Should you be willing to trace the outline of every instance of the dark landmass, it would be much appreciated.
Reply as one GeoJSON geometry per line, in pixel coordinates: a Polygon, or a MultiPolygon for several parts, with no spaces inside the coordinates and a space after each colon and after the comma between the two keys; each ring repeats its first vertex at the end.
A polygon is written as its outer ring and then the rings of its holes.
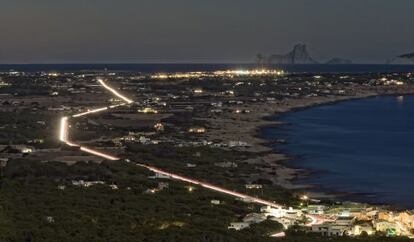
{"type": "MultiPolygon", "coordinates": [[[[275,241],[270,235],[281,231],[283,221],[268,217],[239,231],[228,229],[230,223],[241,222],[252,213],[262,217],[261,205],[240,201],[232,197],[170,179],[154,177],[154,173],[136,166],[134,162],[142,162],[172,172],[218,185],[227,189],[270,200],[307,214],[312,210],[307,205],[324,205],[326,216],[337,216],[338,211],[357,209],[361,211],[360,220],[372,209],[388,215],[392,212],[385,208],[362,204],[347,204],[327,194],[307,194],[322,201],[305,203],[301,198],[309,188],[293,184],[292,180],[301,175],[303,171],[287,167],[288,156],[270,149],[257,133],[261,126],[279,124],[263,118],[302,108],[345,100],[381,95],[414,93],[413,77],[406,73],[394,74],[285,74],[279,70],[265,74],[247,74],[243,72],[191,73],[147,73],[125,72],[116,73],[100,72],[86,73],[0,72],[0,185],[0,241],[275,241]],[[58,140],[59,118],[91,109],[120,103],[95,83],[98,76],[105,76],[109,84],[137,102],[103,113],[80,118],[70,124],[70,138],[86,146],[122,157],[121,161],[109,162],[63,144],[58,140]]],[[[305,217],[299,215],[289,227],[285,241],[407,241],[406,238],[385,238],[383,233],[378,231],[375,236],[363,237],[324,238],[311,232],[305,217]]],[[[371,228],[378,217],[365,221],[371,228]]]]}
{"type": "MultiPolygon", "coordinates": [[[[283,65],[304,64],[319,64],[319,62],[312,58],[307,49],[307,46],[303,44],[298,44],[294,46],[292,51],[286,54],[282,55],[278,54],[272,55],[266,60],[265,57],[260,54],[256,57],[258,64],[279,64],[283,65]]],[[[338,58],[334,58],[324,63],[332,65],[338,64],[352,64],[352,61],[346,59],[338,58]]]]}
{"type": "Polygon", "coordinates": [[[346,64],[352,64],[352,61],[347,59],[338,58],[334,58],[330,60],[325,63],[331,65],[346,64]]]}
{"type": "Polygon", "coordinates": [[[404,54],[393,58],[387,61],[387,64],[405,64],[410,65],[414,64],[414,53],[407,53],[409,54],[404,54]]]}

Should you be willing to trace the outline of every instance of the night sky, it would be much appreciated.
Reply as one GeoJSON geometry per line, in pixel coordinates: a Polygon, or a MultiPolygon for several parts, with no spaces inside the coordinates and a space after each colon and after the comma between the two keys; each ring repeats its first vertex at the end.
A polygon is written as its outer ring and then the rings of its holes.
{"type": "Polygon", "coordinates": [[[336,57],[348,58],[361,63],[383,63],[386,59],[403,53],[414,52],[414,0],[409,0],[0,0],[0,63],[136,63],[177,62],[252,62],[259,51],[264,54],[288,52],[295,43],[306,43],[313,57],[321,61],[336,57]]]}

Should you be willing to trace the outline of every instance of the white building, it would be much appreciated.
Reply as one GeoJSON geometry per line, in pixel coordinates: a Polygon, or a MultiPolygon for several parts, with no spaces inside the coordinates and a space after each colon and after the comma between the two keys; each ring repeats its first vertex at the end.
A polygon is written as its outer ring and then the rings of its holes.
{"type": "Polygon", "coordinates": [[[355,225],[352,229],[352,235],[356,235],[356,236],[360,235],[365,232],[368,235],[372,235],[376,232],[375,231],[371,224],[363,224],[361,225],[355,225]]]}
{"type": "Polygon", "coordinates": [[[341,225],[339,225],[332,223],[329,222],[329,223],[320,224],[311,226],[310,231],[314,233],[318,233],[322,235],[323,236],[341,236],[345,235],[350,232],[350,227],[341,225]]]}
{"type": "Polygon", "coordinates": [[[283,218],[278,218],[272,217],[274,218],[270,218],[270,220],[275,221],[283,225],[284,229],[287,229],[295,224],[295,220],[289,218],[281,217],[283,218]]]}
{"type": "Polygon", "coordinates": [[[247,223],[252,224],[260,223],[266,220],[267,218],[267,216],[263,214],[255,213],[250,213],[243,218],[243,222],[247,223]]]}
{"type": "Polygon", "coordinates": [[[287,211],[286,209],[278,208],[274,208],[270,206],[265,206],[263,207],[259,210],[267,216],[271,216],[276,218],[280,218],[285,216],[287,211]]]}
{"type": "Polygon", "coordinates": [[[262,189],[262,185],[260,184],[247,184],[245,185],[246,189],[262,189]]]}
{"type": "Polygon", "coordinates": [[[307,208],[307,212],[312,215],[322,215],[326,212],[323,211],[327,208],[325,206],[321,205],[309,205],[307,208]]]}
{"type": "Polygon", "coordinates": [[[24,154],[26,154],[34,152],[35,148],[34,150],[34,147],[23,145],[16,145],[12,147],[14,148],[20,152],[24,154]]]}
{"type": "Polygon", "coordinates": [[[230,223],[230,227],[229,225],[228,229],[240,230],[247,228],[251,225],[250,224],[245,222],[233,222],[235,223],[230,223]]]}
{"type": "Polygon", "coordinates": [[[221,203],[221,201],[219,200],[211,200],[211,204],[216,205],[220,205],[221,203]]]}

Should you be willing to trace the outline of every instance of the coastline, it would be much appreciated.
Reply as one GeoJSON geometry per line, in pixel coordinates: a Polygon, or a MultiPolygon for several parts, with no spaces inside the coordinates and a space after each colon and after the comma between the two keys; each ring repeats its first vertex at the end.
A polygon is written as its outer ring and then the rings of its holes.
{"type": "MultiPolygon", "coordinates": [[[[295,160],[299,160],[303,158],[299,156],[292,156],[285,150],[280,150],[274,148],[274,143],[267,144],[272,146],[275,152],[280,152],[289,156],[288,160],[281,161],[281,164],[288,168],[294,169],[296,172],[296,176],[292,179],[289,180],[297,190],[307,189],[306,194],[317,199],[326,199],[336,201],[349,201],[374,205],[391,207],[397,210],[413,209],[413,207],[408,207],[399,203],[373,202],[372,199],[381,195],[380,194],[367,192],[345,192],[325,187],[325,184],[310,184],[308,178],[312,178],[312,176],[318,176],[325,172],[317,169],[304,168],[298,164],[294,165],[289,162],[295,160]]],[[[269,120],[274,120],[279,124],[273,125],[267,125],[260,128],[261,132],[268,127],[279,128],[280,124],[280,116],[293,112],[300,112],[300,111],[318,106],[335,105],[339,103],[364,99],[369,99],[379,97],[389,96],[412,95],[413,91],[403,91],[405,92],[387,93],[385,94],[381,93],[370,95],[365,95],[358,97],[354,97],[325,102],[314,105],[314,104],[303,107],[296,107],[286,112],[276,114],[269,120]]],[[[266,138],[262,136],[265,140],[269,140],[270,136],[266,138]]],[[[289,122],[284,124],[289,125],[289,122]]],[[[276,136],[275,139],[280,138],[276,136]]],[[[268,117],[264,118],[268,120],[268,117]]]]}
{"type": "MultiPolygon", "coordinates": [[[[371,194],[346,193],[324,189],[320,187],[300,182],[299,181],[304,178],[315,175],[319,171],[315,171],[298,167],[294,167],[290,162],[294,157],[287,153],[279,151],[272,147],[272,142],[261,135],[262,130],[268,127],[277,127],[284,124],[279,120],[278,116],[291,112],[295,112],[314,107],[324,105],[333,105],[339,102],[370,98],[380,96],[389,96],[410,95],[414,94],[414,86],[405,86],[407,87],[390,89],[384,88],[361,90],[353,95],[343,96],[311,97],[311,98],[292,99],[279,101],[265,105],[261,104],[245,104],[243,107],[254,111],[242,117],[238,115],[231,115],[230,119],[237,120],[233,122],[242,122],[242,125],[234,125],[226,119],[215,120],[216,125],[227,131],[220,135],[214,132],[210,134],[210,138],[218,138],[232,140],[238,139],[246,142],[251,146],[247,148],[237,148],[241,151],[257,152],[257,157],[244,161],[255,166],[258,172],[250,174],[249,180],[252,181],[261,177],[272,181],[274,185],[282,187],[296,193],[303,193],[306,189],[306,194],[313,198],[327,200],[357,200],[362,202],[361,196],[371,194]],[[234,134],[229,136],[229,131],[234,134]]],[[[381,204],[379,203],[375,205],[385,205],[396,206],[392,204],[381,204]]]]}

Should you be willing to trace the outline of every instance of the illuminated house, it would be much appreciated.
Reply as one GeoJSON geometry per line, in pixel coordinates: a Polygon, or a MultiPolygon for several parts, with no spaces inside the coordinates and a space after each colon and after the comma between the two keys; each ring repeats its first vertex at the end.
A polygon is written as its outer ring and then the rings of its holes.
{"type": "Polygon", "coordinates": [[[193,92],[196,94],[202,94],[203,93],[203,89],[199,88],[198,89],[194,89],[193,92]]]}
{"type": "Polygon", "coordinates": [[[234,222],[233,224],[232,222],[228,228],[229,229],[233,229],[238,231],[239,230],[243,230],[241,229],[247,228],[251,225],[250,224],[245,222],[234,222]]]}
{"type": "Polygon", "coordinates": [[[158,113],[158,111],[152,108],[146,107],[147,108],[139,109],[138,112],[141,113],[154,113],[154,114],[158,113]]]}
{"type": "Polygon", "coordinates": [[[202,127],[191,127],[193,128],[189,128],[188,131],[190,133],[205,133],[206,131],[206,129],[202,127]]]}

